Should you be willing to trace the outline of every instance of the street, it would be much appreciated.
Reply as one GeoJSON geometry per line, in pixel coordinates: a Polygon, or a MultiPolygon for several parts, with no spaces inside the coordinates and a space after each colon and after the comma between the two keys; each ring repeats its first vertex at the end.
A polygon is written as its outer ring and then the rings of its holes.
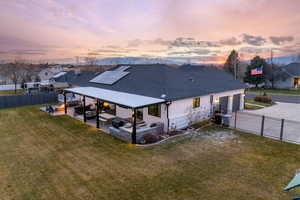
{"type": "MultiPolygon", "coordinates": [[[[300,96],[295,96],[279,95],[267,95],[271,97],[274,102],[278,102],[291,103],[295,103],[300,104],[300,96]]],[[[253,99],[256,96],[258,95],[256,94],[246,94],[245,98],[249,98],[253,99]]]]}

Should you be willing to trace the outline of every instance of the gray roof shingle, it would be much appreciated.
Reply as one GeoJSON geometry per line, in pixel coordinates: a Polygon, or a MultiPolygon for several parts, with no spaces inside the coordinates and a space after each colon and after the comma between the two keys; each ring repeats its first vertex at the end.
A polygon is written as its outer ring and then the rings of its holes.
{"type": "Polygon", "coordinates": [[[300,76],[300,63],[293,63],[289,64],[285,66],[284,67],[285,71],[289,73],[290,75],[295,76],[300,76]]]}
{"type": "Polygon", "coordinates": [[[74,72],[68,72],[65,76],[58,79],[55,81],[66,81],[75,86],[80,86],[82,87],[87,86],[96,87],[135,94],[158,98],[162,98],[163,93],[166,95],[165,99],[170,100],[181,99],[200,96],[232,90],[242,89],[247,88],[245,84],[236,80],[229,74],[221,70],[208,67],[191,65],[185,65],[178,67],[171,66],[160,64],[153,65],[130,65],[131,67],[127,71],[131,73],[124,77],[112,85],[99,84],[88,82],[100,73],[90,72],[83,72],[77,76],[74,72]]]}

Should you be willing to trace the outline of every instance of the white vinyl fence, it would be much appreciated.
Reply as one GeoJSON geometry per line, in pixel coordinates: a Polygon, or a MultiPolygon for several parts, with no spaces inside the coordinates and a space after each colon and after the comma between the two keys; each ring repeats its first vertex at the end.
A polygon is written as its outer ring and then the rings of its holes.
{"type": "MultiPolygon", "coordinates": [[[[7,85],[0,85],[0,91],[13,90],[15,89],[15,85],[13,84],[9,84],[7,85]]],[[[21,84],[17,84],[17,89],[21,89],[21,84]]]]}
{"type": "Polygon", "coordinates": [[[233,114],[230,125],[233,128],[240,130],[267,137],[284,141],[289,142],[300,144],[300,122],[277,118],[264,116],[251,113],[243,112],[237,112],[233,114]]]}

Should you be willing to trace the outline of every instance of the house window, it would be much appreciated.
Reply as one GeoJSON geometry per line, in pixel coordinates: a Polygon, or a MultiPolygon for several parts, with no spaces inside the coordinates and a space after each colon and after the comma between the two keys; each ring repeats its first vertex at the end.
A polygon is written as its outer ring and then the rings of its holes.
{"type": "Polygon", "coordinates": [[[198,97],[199,98],[194,98],[193,101],[193,108],[197,108],[200,107],[200,98],[198,97]]]}
{"type": "Polygon", "coordinates": [[[149,106],[148,109],[148,114],[152,116],[161,117],[161,106],[160,104],[156,104],[156,105],[149,106]]]}
{"type": "Polygon", "coordinates": [[[137,119],[143,120],[143,109],[138,109],[137,112],[137,119]]]}
{"type": "Polygon", "coordinates": [[[106,102],[103,103],[103,108],[102,109],[107,113],[112,115],[116,115],[116,105],[115,104],[111,104],[106,102]]]}

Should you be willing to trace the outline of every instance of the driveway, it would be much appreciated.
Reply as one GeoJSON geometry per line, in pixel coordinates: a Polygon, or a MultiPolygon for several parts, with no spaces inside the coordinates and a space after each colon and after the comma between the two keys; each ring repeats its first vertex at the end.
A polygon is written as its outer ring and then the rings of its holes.
{"type": "MultiPolygon", "coordinates": [[[[268,95],[274,100],[272,101],[278,102],[291,103],[295,103],[300,104],[300,96],[293,96],[277,95],[268,95]]],[[[250,98],[252,99],[256,96],[258,95],[256,94],[246,94],[246,98],[250,98]]]]}
{"type": "Polygon", "coordinates": [[[277,104],[272,106],[256,110],[246,111],[244,112],[247,112],[260,115],[264,115],[270,117],[281,119],[285,119],[295,121],[299,121],[300,123],[300,104],[294,103],[287,103],[277,102],[277,104]]]}

